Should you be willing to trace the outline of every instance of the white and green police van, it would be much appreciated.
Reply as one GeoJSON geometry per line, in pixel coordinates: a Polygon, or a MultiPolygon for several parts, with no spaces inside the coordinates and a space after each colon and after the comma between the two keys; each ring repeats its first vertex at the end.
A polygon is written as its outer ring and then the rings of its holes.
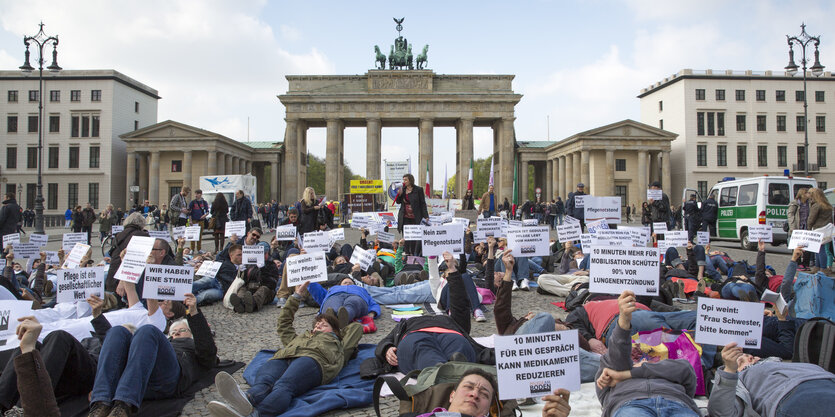
{"type": "MultiPolygon", "coordinates": [[[[711,239],[739,241],[742,248],[752,250],[756,249],[756,243],[748,240],[748,226],[759,224],[772,225],[773,235],[772,245],[776,246],[787,242],[788,238],[785,226],[787,222],[787,212],[788,206],[800,188],[810,188],[818,186],[814,178],[798,178],[786,176],[762,176],[751,178],[739,178],[727,177],[713,186],[708,194],[718,203],[717,224],[717,236],[712,236],[711,239]]],[[[685,190],[686,193],[694,190],[685,190]]]]}

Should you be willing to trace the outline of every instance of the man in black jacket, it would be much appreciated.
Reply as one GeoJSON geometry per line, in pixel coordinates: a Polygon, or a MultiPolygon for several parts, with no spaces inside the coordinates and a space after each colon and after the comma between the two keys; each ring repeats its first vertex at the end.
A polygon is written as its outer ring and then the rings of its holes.
{"type": "Polygon", "coordinates": [[[0,208],[0,236],[10,234],[17,233],[18,229],[18,224],[21,220],[21,207],[17,204],[14,193],[6,193],[5,199],[2,203],[2,208],[0,208]]]}
{"type": "Polygon", "coordinates": [[[231,221],[246,221],[246,228],[247,232],[251,226],[253,211],[251,203],[242,190],[237,190],[235,194],[236,198],[230,211],[230,217],[231,221]]]}
{"type": "Polygon", "coordinates": [[[581,183],[577,183],[577,191],[569,194],[565,206],[565,214],[573,217],[579,220],[581,225],[581,230],[585,230],[584,213],[584,206],[578,207],[577,204],[577,197],[587,195],[584,191],[585,184],[581,183]]]}
{"type": "Polygon", "coordinates": [[[707,199],[703,202],[701,207],[702,231],[709,231],[711,236],[717,236],[716,222],[718,210],[718,205],[712,195],[709,195],[707,199]]]}
{"type": "Polygon", "coordinates": [[[696,195],[691,193],[690,199],[684,204],[683,209],[685,217],[685,226],[688,233],[688,240],[693,241],[697,231],[701,229],[701,222],[702,222],[700,209],[696,201],[696,195]]]}

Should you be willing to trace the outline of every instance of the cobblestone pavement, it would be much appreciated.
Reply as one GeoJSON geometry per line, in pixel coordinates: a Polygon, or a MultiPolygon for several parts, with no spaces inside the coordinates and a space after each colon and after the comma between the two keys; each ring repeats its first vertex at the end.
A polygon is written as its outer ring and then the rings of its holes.
{"type": "MultiPolygon", "coordinates": [[[[273,306],[252,314],[237,314],[224,308],[219,304],[201,308],[215,332],[219,356],[223,359],[229,359],[248,363],[260,349],[276,349],[281,346],[276,333],[276,324],[280,309],[273,306]]],[[[564,318],[566,313],[549,303],[563,300],[555,296],[537,294],[536,291],[517,291],[512,294],[513,312],[515,316],[523,315],[530,311],[547,311],[559,318],[564,318]]],[[[182,415],[191,416],[206,416],[210,415],[205,405],[210,401],[220,399],[214,388],[210,387],[199,392],[183,411],[182,415]]],[[[391,318],[391,310],[384,307],[382,316],[377,319],[377,333],[363,335],[361,343],[377,344],[396,324],[391,318]]],[[[789,260],[788,251],[784,246],[774,248],[769,246],[767,262],[780,273],[785,270],[789,260]]],[[[716,249],[727,250],[735,260],[747,259],[753,265],[755,258],[755,252],[739,250],[738,243],[726,242],[718,242],[713,245],[716,249]]],[[[473,321],[472,336],[489,336],[495,332],[495,322],[493,318],[491,306],[488,305],[487,322],[479,323],[473,321]]],[[[297,333],[310,328],[317,309],[307,307],[299,310],[295,322],[297,333]]],[[[325,416],[375,416],[372,405],[367,407],[344,410],[338,410],[325,414],[325,416]]],[[[390,397],[387,401],[382,401],[382,415],[387,416],[397,415],[398,402],[390,397]]],[[[358,231],[348,229],[346,236],[349,241],[358,241],[358,231]]],[[[50,242],[48,250],[57,250],[60,240],[50,242]]],[[[239,382],[243,383],[242,369],[233,375],[239,382]]],[[[56,229],[50,233],[61,234],[64,230],[56,229]]],[[[205,248],[211,247],[211,242],[204,241],[205,248]]],[[[94,238],[94,248],[99,240],[94,238]]],[[[556,238],[556,234],[552,231],[552,238],[556,238]]],[[[95,260],[100,258],[94,253],[95,260]]]]}

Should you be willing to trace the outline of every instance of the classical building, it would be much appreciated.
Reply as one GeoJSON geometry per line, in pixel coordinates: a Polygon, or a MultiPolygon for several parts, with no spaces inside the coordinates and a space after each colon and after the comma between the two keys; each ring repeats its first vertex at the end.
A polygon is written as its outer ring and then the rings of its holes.
{"type": "Polygon", "coordinates": [[[269,198],[277,198],[283,146],[280,142],[240,142],[207,130],[168,120],[120,136],[127,146],[125,187],[129,190],[132,185],[136,191],[128,193],[123,201],[127,208],[148,198],[154,204],[168,203],[173,195],[179,192],[185,184],[194,189],[198,188],[199,176],[235,174],[253,174],[257,179],[259,203],[269,198]]]}
{"type": "MultiPolygon", "coordinates": [[[[635,204],[638,208],[646,198],[646,188],[651,181],[660,181],[664,184],[670,184],[670,157],[671,143],[677,136],[673,133],[628,119],[579,133],[560,141],[517,141],[519,178],[528,178],[530,168],[534,170],[535,186],[542,189],[542,199],[549,201],[559,196],[565,199],[567,194],[574,191],[577,183],[584,182],[586,193],[599,196],[620,196],[623,204],[635,204]]],[[[520,181],[520,198],[522,202],[533,195],[526,181],[520,181]]]]}
{"type": "MultiPolygon", "coordinates": [[[[126,159],[125,144],[118,136],[157,122],[158,91],[115,70],[64,70],[56,75],[45,75],[43,90],[43,133],[42,178],[45,215],[62,215],[67,208],[89,202],[98,209],[111,202],[120,207],[125,200],[126,190],[125,163],[126,159]]],[[[0,89],[5,97],[3,111],[7,123],[0,131],[0,179],[3,191],[18,194],[23,208],[35,206],[38,163],[38,79],[36,75],[26,75],[20,71],[0,71],[0,89]]]]}
{"type": "Polygon", "coordinates": [[[828,162],[827,148],[833,145],[832,125],[827,128],[828,114],[835,114],[835,77],[829,72],[824,72],[820,78],[807,73],[808,119],[804,119],[802,76],[792,76],[784,72],[722,71],[684,69],[642,90],[639,96],[641,104],[641,121],[678,134],[672,145],[672,193],[678,195],[684,187],[697,188],[704,196],[711,186],[724,177],[748,177],[764,175],[782,175],[786,169],[794,176],[805,175],[804,134],[808,120],[808,174],[817,179],[820,187],[835,185],[835,172],[828,162]]]}

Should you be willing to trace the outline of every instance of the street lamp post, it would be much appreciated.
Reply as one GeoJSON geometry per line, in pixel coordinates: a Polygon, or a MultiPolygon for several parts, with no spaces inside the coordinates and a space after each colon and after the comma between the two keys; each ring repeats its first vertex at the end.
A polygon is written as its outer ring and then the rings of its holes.
{"type": "Polygon", "coordinates": [[[19,205],[22,204],[22,184],[18,184],[17,190],[18,192],[18,203],[19,205]]]}
{"type": "Polygon", "coordinates": [[[37,193],[35,201],[35,232],[39,234],[44,234],[44,221],[43,212],[44,210],[42,188],[42,166],[43,132],[43,92],[44,46],[51,41],[53,46],[52,57],[52,63],[47,69],[51,72],[56,73],[62,69],[57,63],[57,45],[59,41],[57,36],[49,36],[44,33],[43,29],[44,23],[39,23],[39,32],[33,36],[24,36],[23,42],[26,47],[24,64],[18,68],[27,74],[34,70],[29,61],[30,55],[29,46],[33,43],[37,46],[38,58],[38,77],[39,85],[38,108],[38,160],[37,193]]]}
{"type": "Polygon", "coordinates": [[[789,63],[785,68],[788,73],[793,76],[797,73],[798,67],[794,61],[794,54],[793,47],[795,44],[801,47],[801,62],[803,74],[803,89],[804,93],[803,97],[804,117],[804,173],[807,178],[809,174],[808,129],[808,116],[807,109],[808,105],[807,88],[807,76],[806,72],[808,60],[806,56],[806,48],[809,43],[814,43],[814,61],[813,66],[809,68],[815,77],[819,77],[823,72],[824,67],[819,63],[819,52],[818,48],[820,41],[819,36],[810,36],[805,32],[805,23],[801,25],[802,31],[800,35],[790,37],[786,35],[789,48],[789,63]]]}

